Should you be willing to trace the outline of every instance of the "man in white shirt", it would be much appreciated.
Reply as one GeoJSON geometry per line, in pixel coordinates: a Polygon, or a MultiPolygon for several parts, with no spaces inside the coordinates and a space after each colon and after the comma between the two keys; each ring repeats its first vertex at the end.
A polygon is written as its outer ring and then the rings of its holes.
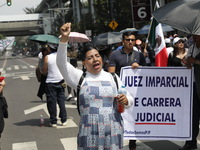
{"type": "Polygon", "coordinates": [[[58,68],[56,63],[57,53],[57,47],[58,45],[47,43],[48,47],[47,48],[51,51],[50,54],[46,55],[44,58],[44,62],[43,66],[42,71],[43,74],[47,75],[46,83],[45,85],[45,89],[47,100],[47,105],[48,111],[50,115],[50,126],[55,127],[57,126],[57,109],[56,105],[58,104],[60,109],[60,113],[59,116],[61,120],[62,125],[64,126],[66,125],[67,117],[67,113],[65,107],[65,90],[63,85],[64,81],[64,79],[58,68]]]}

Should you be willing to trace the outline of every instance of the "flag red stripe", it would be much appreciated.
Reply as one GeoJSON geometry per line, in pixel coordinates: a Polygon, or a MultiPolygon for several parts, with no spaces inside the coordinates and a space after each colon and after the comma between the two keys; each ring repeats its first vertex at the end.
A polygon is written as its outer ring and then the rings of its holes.
{"type": "Polygon", "coordinates": [[[176,125],[176,123],[135,123],[135,125],[176,125]]]}
{"type": "Polygon", "coordinates": [[[159,67],[166,67],[168,63],[168,57],[166,47],[164,47],[155,57],[155,62],[156,64],[155,65],[159,67]]]}

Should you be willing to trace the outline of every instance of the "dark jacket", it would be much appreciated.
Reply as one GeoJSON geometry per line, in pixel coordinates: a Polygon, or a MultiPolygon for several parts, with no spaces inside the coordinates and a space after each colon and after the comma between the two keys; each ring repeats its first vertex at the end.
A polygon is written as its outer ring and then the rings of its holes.
{"type": "Polygon", "coordinates": [[[0,97],[0,136],[1,138],[1,134],[3,131],[4,127],[4,123],[3,110],[3,103],[1,95],[0,97]]]}

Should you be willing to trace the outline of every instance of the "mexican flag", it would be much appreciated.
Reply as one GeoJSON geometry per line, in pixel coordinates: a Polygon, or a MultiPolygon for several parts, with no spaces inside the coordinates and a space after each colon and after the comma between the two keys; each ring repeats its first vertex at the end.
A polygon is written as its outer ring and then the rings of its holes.
{"type": "Polygon", "coordinates": [[[152,46],[153,50],[154,48],[155,54],[155,66],[162,67],[168,66],[167,65],[168,61],[168,57],[167,53],[166,46],[164,39],[163,31],[162,29],[162,25],[155,20],[155,18],[153,18],[151,24],[151,26],[149,34],[148,41],[152,46]]]}

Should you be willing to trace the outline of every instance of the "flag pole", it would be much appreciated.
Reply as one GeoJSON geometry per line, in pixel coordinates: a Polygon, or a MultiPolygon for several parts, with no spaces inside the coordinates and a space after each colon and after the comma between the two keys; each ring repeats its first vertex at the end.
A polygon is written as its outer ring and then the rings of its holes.
{"type": "MultiPolygon", "coordinates": [[[[147,39],[148,41],[149,37],[152,25],[153,19],[153,15],[151,18],[150,27],[147,35],[147,39]]],[[[157,6],[158,8],[158,1],[156,1],[154,8],[154,12],[156,9],[157,6]]],[[[145,45],[145,49],[146,49],[149,42],[149,40],[145,45]]]]}

